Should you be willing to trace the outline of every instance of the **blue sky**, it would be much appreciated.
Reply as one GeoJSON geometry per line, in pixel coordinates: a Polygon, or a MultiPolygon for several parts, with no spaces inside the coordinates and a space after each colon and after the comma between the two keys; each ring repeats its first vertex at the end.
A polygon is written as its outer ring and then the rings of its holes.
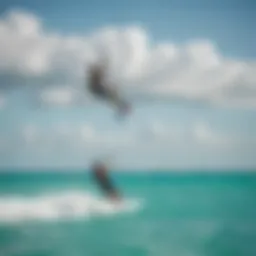
{"type": "Polygon", "coordinates": [[[153,34],[157,40],[170,40],[178,42],[183,42],[195,38],[206,38],[213,41],[218,44],[223,54],[231,56],[247,58],[255,58],[256,52],[254,45],[256,44],[254,24],[255,23],[256,2],[248,0],[244,1],[241,0],[225,1],[197,0],[192,2],[188,0],[183,1],[173,0],[175,1],[160,0],[122,1],[112,0],[107,2],[102,0],[92,1],[84,1],[80,0],[68,1],[39,1],[25,0],[17,1],[13,0],[9,1],[1,1],[0,8],[1,13],[5,12],[12,8],[21,8],[35,13],[44,19],[45,25],[51,29],[55,29],[64,33],[82,33],[96,29],[108,25],[119,25],[141,24],[153,34]]]}
{"type": "Polygon", "coordinates": [[[255,168],[256,136],[256,93],[255,80],[256,37],[254,26],[255,22],[256,4],[252,1],[185,1],[83,1],[79,0],[67,1],[1,1],[0,6],[0,115],[0,167],[5,168],[86,168],[93,159],[103,156],[112,158],[117,169],[164,168],[176,169],[255,168]],[[88,100],[88,94],[83,88],[83,65],[96,57],[99,45],[111,58],[110,76],[118,83],[124,94],[134,104],[133,112],[126,120],[120,121],[116,119],[114,111],[106,104],[88,100]],[[144,98],[136,97],[130,92],[144,95],[144,98]]]}

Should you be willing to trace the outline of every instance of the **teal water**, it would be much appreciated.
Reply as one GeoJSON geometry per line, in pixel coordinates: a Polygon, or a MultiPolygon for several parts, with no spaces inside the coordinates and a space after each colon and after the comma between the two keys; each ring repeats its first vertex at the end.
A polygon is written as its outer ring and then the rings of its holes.
{"type": "Polygon", "coordinates": [[[41,256],[45,255],[74,256],[78,255],[93,256],[103,255],[138,256],[146,255],[163,256],[199,256],[204,255],[215,256],[256,256],[256,173],[252,172],[220,173],[181,173],[159,172],[113,173],[113,178],[126,197],[139,203],[140,207],[122,211],[116,210],[110,213],[104,207],[97,211],[97,215],[93,209],[104,204],[94,199],[101,196],[87,173],[62,173],[46,172],[44,173],[0,173],[0,255],[41,256]],[[63,218],[56,213],[70,212],[71,208],[72,213],[69,218],[63,218]],[[85,200],[87,194],[89,199],[93,199],[90,204],[85,200]],[[63,202],[70,207],[61,207],[63,202]],[[83,204],[87,206],[81,210],[83,204]]]}

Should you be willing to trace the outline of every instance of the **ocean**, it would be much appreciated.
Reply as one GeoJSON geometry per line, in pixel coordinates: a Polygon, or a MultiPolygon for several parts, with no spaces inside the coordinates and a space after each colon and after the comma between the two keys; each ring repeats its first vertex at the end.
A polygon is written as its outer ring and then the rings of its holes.
{"type": "Polygon", "coordinates": [[[117,186],[122,192],[125,198],[124,202],[117,206],[105,199],[87,172],[17,172],[12,171],[0,173],[0,256],[7,256],[135,256],[256,256],[256,172],[216,172],[212,171],[198,172],[171,172],[167,171],[141,172],[115,172],[111,174],[117,186]]]}

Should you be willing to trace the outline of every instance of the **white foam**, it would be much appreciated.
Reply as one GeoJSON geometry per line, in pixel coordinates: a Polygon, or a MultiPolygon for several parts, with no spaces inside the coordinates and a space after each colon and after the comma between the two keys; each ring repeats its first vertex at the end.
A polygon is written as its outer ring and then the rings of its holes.
{"type": "Polygon", "coordinates": [[[52,194],[43,194],[31,197],[26,196],[4,196],[0,197],[0,222],[14,222],[36,220],[51,220],[66,219],[89,218],[93,216],[113,215],[116,214],[132,212],[137,211],[141,205],[138,200],[125,200],[120,203],[114,203],[110,201],[82,191],[68,191],[52,194]]]}

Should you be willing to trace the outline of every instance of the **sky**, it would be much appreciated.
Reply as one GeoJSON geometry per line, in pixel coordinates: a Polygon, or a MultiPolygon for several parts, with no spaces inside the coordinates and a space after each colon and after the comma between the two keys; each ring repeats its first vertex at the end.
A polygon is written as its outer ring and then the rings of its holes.
{"type": "Polygon", "coordinates": [[[256,169],[256,34],[255,30],[256,14],[256,2],[249,0],[217,1],[201,0],[190,1],[144,0],[139,1],[69,0],[44,1],[24,0],[6,0],[0,2],[0,169],[87,169],[96,158],[109,159],[118,170],[181,169],[223,170],[228,169],[256,169]],[[97,101],[91,97],[86,89],[86,68],[103,54],[109,57],[108,79],[117,85],[123,96],[133,104],[132,113],[125,119],[119,121],[113,108],[104,102],[97,101]]]}

